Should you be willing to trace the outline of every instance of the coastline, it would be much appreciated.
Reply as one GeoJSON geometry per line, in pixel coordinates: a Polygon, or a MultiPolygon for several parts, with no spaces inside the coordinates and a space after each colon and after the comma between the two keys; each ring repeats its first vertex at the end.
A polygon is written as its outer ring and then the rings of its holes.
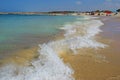
{"type": "MultiPolygon", "coordinates": [[[[100,50],[97,50],[97,51],[89,49],[81,50],[80,49],[80,54],[74,55],[68,55],[68,54],[63,56],[63,58],[65,62],[65,63],[69,63],[75,72],[74,76],[76,80],[119,80],[120,78],[120,67],[119,69],[120,65],[119,60],[120,55],[119,52],[120,52],[119,47],[120,46],[119,42],[120,38],[118,40],[118,35],[120,35],[120,34],[117,33],[117,35],[113,32],[113,33],[110,31],[109,30],[113,30],[114,28],[112,27],[120,27],[114,24],[116,24],[115,22],[116,20],[120,20],[120,19],[117,19],[117,17],[113,17],[107,16],[109,17],[100,17],[100,19],[104,24],[101,28],[103,32],[97,35],[101,36],[100,41],[102,41],[110,46],[100,50]],[[92,54],[97,54],[95,53],[97,52],[99,54],[104,55],[106,59],[109,62],[98,62],[94,60],[96,60],[92,54]],[[81,53],[84,54],[90,54],[92,55],[81,55],[81,53]],[[112,26],[108,24],[113,24],[114,26],[110,27],[112,26]],[[106,36],[106,29],[107,30],[108,30],[107,34],[106,36]],[[110,35],[108,34],[111,33],[113,34],[110,35]],[[116,35],[116,37],[114,36],[116,35]]],[[[119,25],[119,22],[118,23],[119,25]]]]}
{"type": "MultiPolygon", "coordinates": [[[[28,48],[25,48],[13,51],[11,55],[4,57],[6,58],[0,59],[0,67],[5,65],[11,63],[21,66],[25,66],[30,65],[29,63],[33,60],[37,58],[39,56],[38,53],[39,48],[38,44],[33,46],[32,46],[28,48]]],[[[38,43],[41,44],[47,43],[52,40],[58,40],[63,38],[64,37],[63,34],[64,36],[64,31],[62,30],[60,30],[57,34],[53,35],[46,36],[44,37],[45,36],[41,37],[43,36],[39,37],[40,39],[40,41],[36,41],[38,42],[36,43],[40,42],[38,43]]]]}
{"type": "MultiPolygon", "coordinates": [[[[75,78],[77,80],[108,80],[120,79],[120,71],[119,67],[120,67],[119,61],[120,53],[119,55],[120,50],[117,48],[119,48],[118,46],[120,46],[117,44],[119,41],[119,40],[115,43],[112,41],[114,40],[112,39],[117,40],[115,39],[119,37],[117,35],[116,38],[112,38],[111,36],[105,34],[106,30],[110,30],[109,29],[111,25],[109,27],[108,25],[109,23],[114,24],[114,22],[110,22],[109,20],[113,21],[117,19],[114,17],[109,17],[109,16],[104,18],[102,17],[100,17],[100,19],[104,24],[101,28],[103,32],[98,34],[98,35],[102,37],[100,37],[100,41],[104,41],[102,42],[109,44],[107,45],[111,46],[103,49],[98,49],[97,51],[95,50],[87,48],[83,49],[80,49],[78,53],[79,54],[71,54],[71,51],[67,52],[61,52],[62,54],[60,56],[66,64],[69,64],[74,71],[74,75],[73,75],[75,78]],[[96,51],[98,55],[99,54],[100,54],[105,56],[106,58],[105,60],[102,58],[97,59],[94,57],[98,56],[94,54],[96,54],[96,51]],[[116,54],[118,55],[116,55],[112,52],[116,51],[116,47],[118,50],[116,54]],[[105,61],[106,59],[108,61],[105,61]],[[105,41],[104,39],[105,37],[105,41]]],[[[14,58],[16,60],[18,60],[18,62],[15,63],[19,63],[17,64],[22,65],[20,64],[24,65],[27,61],[31,61],[34,57],[37,57],[37,55],[33,53],[37,53],[38,51],[38,47],[32,48],[21,51],[16,52],[17,54],[21,54],[22,56],[20,57],[26,58],[26,61],[23,59],[23,61],[19,61],[19,58],[18,59],[14,58]],[[27,54],[24,56],[25,53],[31,53],[27,55],[27,54]],[[30,56],[29,57],[29,58],[26,57],[30,56]]],[[[58,40],[62,38],[63,38],[64,30],[63,32],[61,31],[62,32],[56,35],[54,35],[54,39],[52,40],[58,40]]],[[[99,41],[99,38],[98,39],[99,41]]],[[[9,59],[8,60],[9,62],[9,59]]],[[[14,63],[14,60],[13,61],[14,63]]]]}

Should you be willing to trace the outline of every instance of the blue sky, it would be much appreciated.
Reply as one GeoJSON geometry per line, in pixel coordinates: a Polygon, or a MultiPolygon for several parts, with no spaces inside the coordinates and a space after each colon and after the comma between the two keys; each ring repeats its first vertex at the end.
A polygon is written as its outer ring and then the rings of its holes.
{"type": "Polygon", "coordinates": [[[88,11],[100,9],[101,10],[109,9],[111,10],[115,10],[119,8],[120,8],[120,0],[0,0],[0,11],[5,11],[9,12],[14,11],[14,12],[21,11],[27,11],[25,12],[32,11],[54,11],[59,10],[57,11],[64,10],[69,10],[84,11],[88,11]]]}

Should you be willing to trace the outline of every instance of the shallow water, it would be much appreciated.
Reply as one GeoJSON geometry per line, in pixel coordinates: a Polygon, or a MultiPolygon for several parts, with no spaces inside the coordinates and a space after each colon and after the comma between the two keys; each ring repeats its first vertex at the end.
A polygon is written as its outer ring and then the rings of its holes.
{"type": "Polygon", "coordinates": [[[74,70],[75,72],[74,76],[76,80],[120,80],[120,51],[119,47],[120,45],[119,40],[120,42],[120,36],[119,38],[120,32],[116,29],[120,27],[120,18],[110,17],[100,17],[100,21],[101,19],[103,23],[104,21],[104,25],[99,28],[101,28],[103,32],[102,31],[99,35],[95,36],[98,38],[97,40],[108,45],[106,48],[102,49],[98,49],[96,50],[88,48],[80,49],[77,55],[70,55],[72,54],[63,55],[64,60],[67,64],[69,62],[74,70]],[[101,58],[96,57],[97,55],[98,57],[98,54],[105,57],[101,58]]]}
{"type": "MultiPolygon", "coordinates": [[[[32,52],[30,51],[23,52],[22,56],[18,54],[19,55],[16,55],[11,58],[7,58],[4,60],[0,62],[5,62],[3,61],[8,62],[8,63],[1,66],[0,71],[1,72],[0,74],[1,80],[23,80],[63,80],[74,80],[75,78],[73,77],[74,71],[75,70],[71,68],[70,65],[64,63],[64,61],[60,58],[66,53],[75,55],[78,54],[80,48],[81,49],[88,48],[96,50],[97,49],[99,49],[107,47],[107,45],[100,42],[95,39],[96,33],[97,35],[100,31],[101,33],[100,26],[104,25],[103,24],[100,20],[94,20],[94,18],[92,17],[87,16],[77,17],[73,17],[67,16],[72,19],[69,19],[67,18],[66,24],[64,20],[62,21],[65,23],[61,25],[63,26],[57,27],[58,31],[59,29],[64,31],[63,38],[55,40],[54,39],[50,41],[45,43],[39,44],[38,50],[39,51],[34,53],[32,50],[32,52]],[[27,63],[23,66],[24,65],[19,65],[23,62],[27,63]],[[37,56],[35,58],[34,55],[30,55],[31,54],[37,54],[37,56]],[[25,54],[27,54],[29,55],[24,55],[25,54]],[[6,61],[7,60],[9,61],[6,61]]],[[[104,58],[105,57],[98,54],[90,54],[91,55],[92,55],[97,59],[103,60],[104,58]]],[[[65,16],[59,16],[57,17],[61,17],[60,22],[63,18],[64,19],[65,16]]],[[[51,16],[51,20],[53,17],[54,16],[51,16]]],[[[52,23],[51,21],[50,24],[52,23]]],[[[49,26],[48,23],[47,25],[49,26]]],[[[27,39],[29,38],[28,36],[27,39]]],[[[42,24],[41,22],[40,24],[42,24]]],[[[47,29],[49,29],[48,27],[47,29]]],[[[45,34],[44,32],[43,34],[45,34]]],[[[48,31],[47,32],[48,34],[48,31]]]]}
{"type": "MultiPolygon", "coordinates": [[[[54,26],[55,32],[56,33],[50,31],[50,33],[47,31],[48,34],[44,33],[44,32],[39,34],[39,32],[35,33],[34,30],[30,35],[31,31],[29,34],[23,35],[19,38],[21,42],[27,45],[27,44],[36,43],[38,46],[39,40],[34,39],[36,40],[29,41],[31,37],[35,39],[34,33],[37,34],[37,38],[42,38],[43,41],[44,42],[41,42],[37,48],[35,47],[30,48],[26,47],[25,50],[21,51],[21,50],[16,54],[9,58],[6,58],[0,61],[0,63],[8,63],[6,64],[1,65],[0,70],[0,79],[3,80],[54,80],[82,80],[80,79],[87,80],[113,80],[118,78],[119,80],[119,68],[118,63],[115,64],[112,57],[108,55],[110,49],[114,51],[114,50],[108,42],[110,40],[106,39],[105,40],[100,36],[102,35],[96,35],[103,31],[99,28],[104,24],[98,19],[94,17],[86,16],[79,17],[67,16],[50,16],[51,18],[56,17],[55,22],[58,17],[60,21],[65,18],[66,21],[63,20],[63,23],[59,22],[61,26],[54,26]],[[60,30],[64,31],[64,33],[56,36],[57,37],[52,38],[51,35],[57,34],[60,30]],[[46,39],[50,40],[49,43],[46,39]],[[25,43],[24,40],[28,40],[25,43]],[[58,32],[55,31],[58,30],[58,32]],[[41,36],[41,35],[42,33],[42,37],[41,36]],[[60,37],[63,36],[62,38],[60,37]]],[[[50,24],[52,23],[51,21],[50,24]]]]}
{"type": "Polygon", "coordinates": [[[75,17],[71,16],[55,16],[39,15],[0,15],[0,59],[10,55],[16,51],[26,49],[37,46],[40,43],[46,42],[52,39],[52,38],[55,34],[59,33],[60,30],[58,28],[62,26],[67,22],[71,22],[75,20],[75,17]]]}

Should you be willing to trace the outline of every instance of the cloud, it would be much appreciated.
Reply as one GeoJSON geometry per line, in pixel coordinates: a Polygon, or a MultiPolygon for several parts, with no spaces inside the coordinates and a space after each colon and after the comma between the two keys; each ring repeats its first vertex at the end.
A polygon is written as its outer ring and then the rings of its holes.
{"type": "Polygon", "coordinates": [[[77,6],[78,5],[81,5],[82,4],[81,1],[76,1],[77,6]]]}

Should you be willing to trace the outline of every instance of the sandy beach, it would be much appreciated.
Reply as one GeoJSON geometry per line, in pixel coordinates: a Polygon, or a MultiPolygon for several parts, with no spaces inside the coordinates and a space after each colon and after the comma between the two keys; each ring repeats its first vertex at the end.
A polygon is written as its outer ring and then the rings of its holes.
{"type": "Polygon", "coordinates": [[[120,80],[120,0],[74,0],[43,0],[0,0],[0,80],[120,80]]]}
{"type": "Polygon", "coordinates": [[[76,80],[120,80],[120,62],[119,64],[120,58],[119,60],[120,56],[120,50],[119,48],[120,44],[119,40],[120,42],[120,36],[119,38],[120,33],[119,28],[120,30],[120,18],[114,17],[100,17],[100,19],[104,24],[101,28],[103,32],[102,32],[98,35],[100,35],[99,39],[97,36],[98,40],[99,40],[107,44],[108,46],[107,48],[103,49],[99,49],[96,51],[91,49],[87,49],[81,50],[80,49],[79,54],[75,55],[69,55],[71,54],[67,55],[69,54],[63,56],[65,62],[70,64],[71,66],[75,71],[74,78],[75,76],[76,80]],[[101,55],[105,57],[106,58],[99,58],[97,59],[94,57],[96,53],[101,55]]]}
{"type": "MultiPolygon", "coordinates": [[[[120,31],[120,18],[116,17],[112,17],[108,16],[109,17],[99,17],[99,19],[105,24],[101,27],[100,27],[103,32],[99,33],[101,34],[96,35],[96,39],[99,41],[108,45],[106,48],[102,49],[97,49],[97,50],[89,48],[82,48],[78,50],[78,54],[72,54],[72,52],[70,51],[61,51],[59,56],[61,57],[66,64],[70,65],[70,66],[74,71],[74,75],[72,76],[76,79],[74,80],[120,80],[120,65],[119,61],[120,55],[120,48],[119,50],[120,42],[119,44],[120,38],[119,39],[120,31]]],[[[29,63],[33,60],[37,58],[38,56],[38,46],[32,48],[21,50],[23,51],[16,51],[12,58],[10,55],[10,58],[4,59],[0,61],[1,64],[8,63],[10,62],[16,64],[20,66],[22,65],[27,66],[32,64],[27,64],[29,63]]],[[[61,30],[61,33],[56,35],[55,36],[53,40],[58,40],[62,38],[63,38],[63,33],[61,30]]]]}

